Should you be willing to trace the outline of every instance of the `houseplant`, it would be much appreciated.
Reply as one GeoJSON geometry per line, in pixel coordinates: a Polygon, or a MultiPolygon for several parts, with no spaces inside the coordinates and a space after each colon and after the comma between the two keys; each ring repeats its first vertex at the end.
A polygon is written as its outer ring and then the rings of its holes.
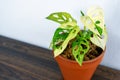
{"type": "Polygon", "coordinates": [[[57,62],[60,68],[64,78],[64,80],[90,80],[93,74],[97,67],[100,63],[104,55],[106,47],[107,35],[106,27],[104,23],[104,17],[103,10],[99,7],[90,7],[92,8],[88,9],[86,16],[81,10],[81,14],[82,16],[80,17],[81,21],[84,25],[84,29],[81,30],[79,26],[78,27],[77,22],[69,13],[65,12],[56,12],[51,14],[46,18],[48,19],[56,22],[60,24],[60,25],[56,30],[55,32],[50,46],[52,47],[55,59],[57,62]]]}

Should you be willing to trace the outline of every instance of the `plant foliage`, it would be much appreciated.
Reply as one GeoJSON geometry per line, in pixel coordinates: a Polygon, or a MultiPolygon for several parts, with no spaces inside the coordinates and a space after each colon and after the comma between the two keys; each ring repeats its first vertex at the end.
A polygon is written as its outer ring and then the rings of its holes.
{"type": "Polygon", "coordinates": [[[54,57],[58,56],[59,55],[64,51],[67,46],[69,42],[69,41],[74,39],[73,43],[72,44],[72,53],[75,58],[76,62],[77,61],[81,66],[84,58],[84,55],[87,53],[90,48],[90,41],[94,44],[100,47],[104,50],[106,44],[107,38],[107,34],[106,29],[104,22],[104,18],[102,9],[99,7],[91,7],[88,11],[86,16],[81,10],[81,12],[82,16],[80,17],[81,21],[84,25],[84,30],[80,30],[79,25],[78,27],[77,22],[69,13],[65,12],[58,12],[50,14],[47,18],[48,19],[56,22],[60,24],[60,25],[56,30],[53,37],[51,44],[51,46],[54,51],[54,57]]]}

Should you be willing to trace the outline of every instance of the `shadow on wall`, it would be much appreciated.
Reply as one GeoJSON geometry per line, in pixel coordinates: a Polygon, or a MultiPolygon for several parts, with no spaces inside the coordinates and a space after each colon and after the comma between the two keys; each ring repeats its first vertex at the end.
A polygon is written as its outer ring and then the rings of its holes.
{"type": "Polygon", "coordinates": [[[110,32],[109,31],[108,37],[107,48],[106,53],[104,59],[102,63],[103,65],[108,66],[112,68],[115,68],[120,70],[120,37],[119,36],[114,34],[110,32]]]}

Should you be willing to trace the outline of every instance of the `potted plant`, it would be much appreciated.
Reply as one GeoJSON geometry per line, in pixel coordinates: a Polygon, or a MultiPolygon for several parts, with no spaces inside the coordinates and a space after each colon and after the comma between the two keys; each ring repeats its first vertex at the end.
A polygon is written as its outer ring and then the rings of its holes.
{"type": "Polygon", "coordinates": [[[52,47],[55,59],[57,62],[61,70],[64,80],[90,80],[97,67],[100,63],[104,55],[106,48],[107,34],[106,27],[104,21],[104,17],[103,10],[99,7],[90,7],[92,8],[88,9],[86,16],[81,10],[81,14],[82,14],[80,18],[84,26],[84,29],[80,29],[80,28],[77,24],[77,22],[69,13],[65,12],[56,12],[51,14],[46,18],[48,19],[56,22],[60,24],[60,25],[56,30],[55,32],[50,46],[52,47]]]}

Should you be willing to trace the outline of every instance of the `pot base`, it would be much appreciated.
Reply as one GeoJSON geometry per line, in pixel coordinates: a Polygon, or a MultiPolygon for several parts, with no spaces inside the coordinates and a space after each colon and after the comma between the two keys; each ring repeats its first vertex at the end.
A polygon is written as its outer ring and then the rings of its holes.
{"type": "Polygon", "coordinates": [[[55,58],[59,66],[61,71],[64,78],[64,80],[91,80],[92,77],[97,67],[100,63],[101,62],[104,55],[106,49],[100,54],[102,55],[100,55],[96,58],[92,60],[86,61],[83,62],[82,66],[81,66],[75,61],[69,60],[65,58],[61,57],[63,56],[58,56],[55,58]]]}

